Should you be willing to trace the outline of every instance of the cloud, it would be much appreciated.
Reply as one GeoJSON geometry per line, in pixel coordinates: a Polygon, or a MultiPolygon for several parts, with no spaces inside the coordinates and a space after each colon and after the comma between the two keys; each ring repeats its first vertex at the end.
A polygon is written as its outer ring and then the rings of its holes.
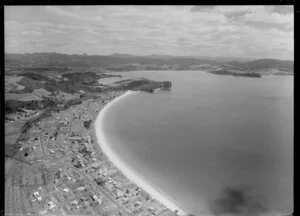
{"type": "Polygon", "coordinates": [[[249,12],[253,7],[264,7],[262,6],[216,6],[216,11],[222,13],[226,14],[243,13],[249,12]]]}
{"type": "Polygon", "coordinates": [[[272,11],[279,14],[291,14],[295,11],[294,10],[293,6],[273,6],[272,9],[273,9],[272,11]]]}
{"type": "Polygon", "coordinates": [[[64,16],[75,18],[78,18],[79,16],[78,14],[71,12],[67,11],[63,9],[65,7],[50,6],[46,6],[46,9],[50,10],[59,15],[64,16]]]}
{"type": "Polygon", "coordinates": [[[121,50],[133,54],[141,55],[147,52],[154,53],[164,53],[172,55],[182,55],[189,53],[196,55],[213,55],[217,53],[221,55],[242,55],[255,58],[259,56],[273,58],[271,57],[285,58],[293,56],[293,13],[287,13],[279,12],[275,7],[255,6],[124,6],[45,6],[31,7],[17,6],[5,8],[5,43],[14,52],[29,52],[28,49],[35,52],[51,50],[67,53],[82,52],[97,54],[111,54],[121,50]],[[32,46],[33,41],[40,41],[37,46],[32,46]],[[57,44],[57,40],[62,46],[51,46],[57,44]],[[276,54],[273,50],[282,50],[276,54]]]}
{"type": "Polygon", "coordinates": [[[192,13],[193,12],[198,12],[205,11],[209,11],[215,7],[216,6],[211,6],[213,5],[209,6],[195,6],[190,9],[192,13]]]}
{"type": "Polygon", "coordinates": [[[28,30],[30,31],[24,31],[20,33],[21,35],[26,36],[40,36],[44,35],[40,32],[38,31],[34,31],[28,30]]]}
{"type": "Polygon", "coordinates": [[[293,23],[293,21],[294,17],[292,13],[286,14],[280,14],[276,12],[267,12],[269,11],[265,8],[267,7],[253,7],[249,13],[245,14],[245,15],[243,18],[244,21],[253,22],[270,23],[285,24],[289,24],[293,23]]]}

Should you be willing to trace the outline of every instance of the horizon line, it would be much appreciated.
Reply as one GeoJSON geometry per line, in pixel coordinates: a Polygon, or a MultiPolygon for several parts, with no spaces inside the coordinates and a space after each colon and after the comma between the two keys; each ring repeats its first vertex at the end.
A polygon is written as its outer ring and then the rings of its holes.
{"type": "Polygon", "coordinates": [[[94,54],[80,53],[82,54],[77,53],[69,54],[70,53],[52,52],[28,52],[22,53],[4,52],[5,55],[10,54],[24,55],[41,54],[57,54],[66,55],[91,56],[105,56],[124,55],[138,57],[160,56],[168,56],[172,58],[177,57],[186,58],[210,58],[214,59],[213,58],[235,59],[239,59],[247,61],[266,60],[270,60],[289,61],[294,61],[294,59],[287,59],[269,58],[265,58],[267,57],[262,58],[258,58],[254,59],[255,58],[236,57],[229,57],[215,56],[211,56],[183,55],[179,55],[161,54],[157,54],[153,53],[148,55],[140,55],[125,53],[102,54],[94,54]]]}

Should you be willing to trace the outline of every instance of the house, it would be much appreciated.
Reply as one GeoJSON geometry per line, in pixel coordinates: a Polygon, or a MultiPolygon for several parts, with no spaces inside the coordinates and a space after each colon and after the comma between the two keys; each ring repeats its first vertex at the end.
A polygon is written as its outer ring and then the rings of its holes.
{"type": "Polygon", "coordinates": [[[101,202],[103,201],[99,198],[98,197],[97,195],[93,195],[92,198],[92,199],[98,203],[99,204],[103,203],[101,202]]]}
{"type": "Polygon", "coordinates": [[[72,205],[77,205],[78,203],[78,201],[76,200],[74,200],[69,203],[72,205]]]}
{"type": "Polygon", "coordinates": [[[78,186],[77,190],[80,191],[84,190],[86,188],[83,186],[79,187],[78,186]]]}
{"type": "Polygon", "coordinates": [[[48,204],[48,207],[51,211],[54,207],[55,208],[56,205],[52,202],[54,201],[50,201],[46,204],[48,204]]]}
{"type": "Polygon", "coordinates": [[[117,191],[117,196],[120,197],[124,194],[122,191],[118,190],[117,191]]]}
{"type": "Polygon", "coordinates": [[[79,199],[82,201],[88,200],[88,197],[84,196],[79,199]]]}
{"type": "Polygon", "coordinates": [[[87,201],[85,201],[83,202],[85,206],[90,206],[90,203],[87,201]]]}
{"type": "Polygon", "coordinates": [[[64,194],[65,193],[68,193],[70,191],[68,190],[70,189],[67,188],[63,189],[64,194]]]}
{"type": "Polygon", "coordinates": [[[102,202],[103,201],[99,198],[95,199],[95,201],[100,205],[102,202]]]}
{"type": "Polygon", "coordinates": [[[33,195],[35,198],[39,196],[39,192],[34,192],[33,195]]]}
{"type": "Polygon", "coordinates": [[[47,213],[47,209],[45,210],[44,210],[40,212],[39,211],[39,215],[42,215],[47,213]]]}

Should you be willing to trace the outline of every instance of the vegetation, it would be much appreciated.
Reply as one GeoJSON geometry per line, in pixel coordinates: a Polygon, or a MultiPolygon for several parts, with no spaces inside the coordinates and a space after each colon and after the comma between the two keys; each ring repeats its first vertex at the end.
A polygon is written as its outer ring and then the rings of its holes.
{"type": "Polygon", "coordinates": [[[43,119],[47,118],[51,116],[50,112],[47,111],[49,110],[42,112],[40,115],[33,119],[27,121],[23,127],[22,129],[22,133],[26,133],[35,123],[37,123],[43,119]]]}
{"type": "Polygon", "coordinates": [[[24,86],[24,90],[16,90],[15,93],[32,93],[34,89],[43,88],[48,91],[52,93],[55,91],[59,90],[63,92],[74,94],[81,90],[88,92],[98,92],[102,91],[97,81],[102,78],[109,77],[120,76],[118,75],[101,73],[97,74],[92,72],[78,72],[61,74],[61,79],[57,75],[56,79],[51,78],[51,76],[44,73],[26,72],[19,75],[24,76],[19,83],[20,85],[24,86]]]}
{"type": "Polygon", "coordinates": [[[24,76],[30,78],[30,79],[40,81],[45,81],[49,79],[45,76],[41,75],[37,73],[29,72],[25,72],[27,73],[23,73],[19,75],[24,76]]]}
{"type": "Polygon", "coordinates": [[[88,129],[89,129],[92,122],[92,120],[87,120],[89,121],[84,121],[84,127],[88,129]]]}
{"type": "Polygon", "coordinates": [[[163,81],[162,83],[162,87],[165,89],[170,89],[172,87],[172,83],[169,81],[163,81]]]}
{"type": "Polygon", "coordinates": [[[70,100],[69,100],[65,103],[64,108],[66,109],[72,106],[77,105],[82,103],[81,99],[72,99],[70,100]]]}
{"type": "Polygon", "coordinates": [[[16,112],[22,112],[22,109],[33,110],[38,110],[47,108],[52,107],[57,105],[57,102],[48,98],[43,100],[37,101],[25,101],[13,100],[9,100],[5,101],[5,114],[10,114],[16,112]]]}
{"type": "Polygon", "coordinates": [[[101,186],[104,186],[105,183],[105,179],[104,179],[100,177],[96,179],[95,178],[96,183],[101,186]]]}
{"type": "MultiPolygon", "coordinates": [[[[5,101],[5,113],[10,114],[16,112],[22,112],[22,109],[34,110],[38,110],[57,107],[60,104],[64,104],[64,108],[79,104],[84,100],[86,94],[91,94],[99,92],[108,91],[101,85],[97,83],[98,79],[114,76],[113,74],[97,74],[92,72],[70,73],[62,74],[60,80],[55,80],[50,78],[47,75],[30,72],[20,74],[23,78],[18,82],[24,86],[24,90],[19,90],[15,93],[22,93],[26,92],[31,93],[34,89],[38,89],[40,88],[52,93],[50,96],[44,96],[42,100],[35,100],[25,101],[13,100],[13,99],[5,101]],[[79,93],[80,90],[84,91],[85,95],[80,94],[77,98],[62,98],[60,93],[56,94],[58,90],[64,93],[70,94],[79,93]]],[[[110,90],[135,90],[140,91],[153,92],[154,90],[163,86],[171,86],[171,84],[167,82],[161,83],[145,79],[123,80],[116,83],[117,85],[113,87],[109,87],[110,90]]]]}
{"type": "Polygon", "coordinates": [[[156,89],[163,87],[167,88],[167,89],[171,87],[171,82],[166,82],[168,81],[162,82],[158,82],[146,79],[139,79],[131,80],[127,79],[129,80],[124,80],[113,83],[118,85],[115,87],[114,88],[115,90],[120,89],[130,90],[139,91],[143,91],[152,93],[156,89]]]}
{"type": "Polygon", "coordinates": [[[252,77],[257,78],[261,78],[262,76],[260,74],[252,72],[253,73],[240,73],[234,72],[227,70],[219,70],[215,71],[210,71],[210,73],[222,75],[226,75],[239,76],[252,77]]]}
{"type": "Polygon", "coordinates": [[[229,62],[228,64],[232,66],[237,67],[248,69],[252,69],[252,70],[256,69],[267,68],[278,68],[283,69],[289,71],[293,71],[294,65],[293,61],[289,61],[270,59],[262,59],[258,60],[245,62],[229,62]]]}
{"type": "MultiPolygon", "coordinates": [[[[163,56],[156,55],[144,56],[140,56],[117,54],[107,56],[95,55],[70,55],[55,53],[36,53],[32,54],[5,54],[5,63],[12,65],[25,65],[27,66],[25,71],[29,71],[44,72],[48,70],[55,70],[60,72],[69,71],[71,67],[98,67],[107,69],[113,71],[151,70],[188,70],[195,66],[203,64],[208,64],[212,66],[220,66],[225,63],[230,66],[244,70],[250,69],[255,70],[267,68],[277,68],[291,72],[294,70],[294,65],[293,61],[287,61],[272,59],[262,59],[253,61],[239,62],[226,60],[226,61],[215,58],[185,57],[163,56]],[[34,66],[29,67],[26,65],[34,65],[34,66]]],[[[24,70],[24,67],[19,67],[23,70],[24,70]]]]}

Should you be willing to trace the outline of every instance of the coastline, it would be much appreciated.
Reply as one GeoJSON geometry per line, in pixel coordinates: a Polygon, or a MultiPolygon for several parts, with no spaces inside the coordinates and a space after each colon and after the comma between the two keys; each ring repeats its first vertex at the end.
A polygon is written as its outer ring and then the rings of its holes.
{"type": "Polygon", "coordinates": [[[118,101],[123,98],[129,95],[131,95],[137,92],[132,91],[126,91],[126,92],[108,102],[98,113],[94,124],[94,128],[98,146],[100,147],[107,157],[128,179],[147,192],[151,196],[156,200],[165,206],[169,209],[173,211],[177,210],[179,215],[186,215],[186,213],[170,200],[165,196],[160,193],[157,189],[152,186],[147,182],[140,177],[137,172],[134,171],[122,161],[119,158],[111,149],[103,131],[104,117],[106,112],[109,108],[111,106],[118,101]]]}

